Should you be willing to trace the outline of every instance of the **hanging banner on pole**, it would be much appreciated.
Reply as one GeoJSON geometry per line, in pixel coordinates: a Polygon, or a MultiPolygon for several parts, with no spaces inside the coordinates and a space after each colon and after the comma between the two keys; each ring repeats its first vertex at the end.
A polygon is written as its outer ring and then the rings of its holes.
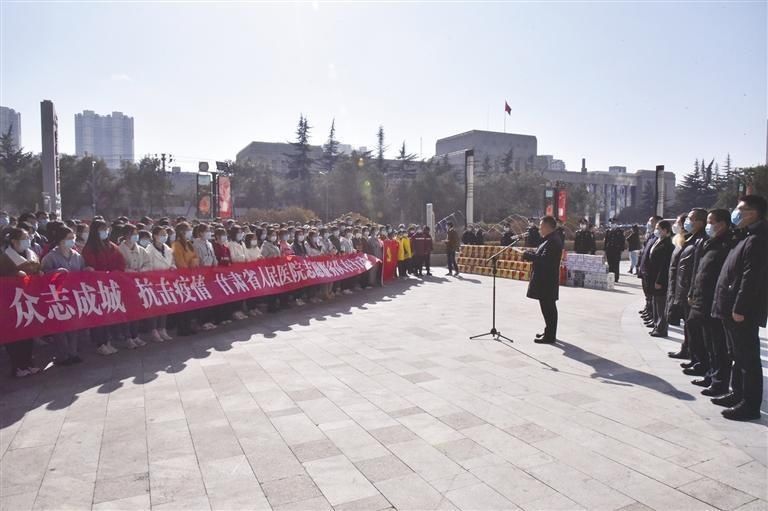
{"type": "Polygon", "coordinates": [[[664,215],[665,194],[664,165],[656,165],[656,209],[655,214],[661,217],[665,216],[664,215]]]}
{"type": "Polygon", "coordinates": [[[567,190],[564,188],[560,188],[557,192],[557,218],[562,221],[565,222],[567,218],[567,190]]]}
{"type": "Polygon", "coordinates": [[[218,175],[217,183],[218,197],[218,216],[223,219],[228,219],[232,217],[232,207],[231,182],[229,176],[218,175]]]}

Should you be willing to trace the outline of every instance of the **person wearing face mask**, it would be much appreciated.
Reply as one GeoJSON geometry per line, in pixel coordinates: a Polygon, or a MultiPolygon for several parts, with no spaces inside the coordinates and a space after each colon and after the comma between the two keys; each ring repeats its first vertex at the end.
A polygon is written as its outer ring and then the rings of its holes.
{"type": "Polygon", "coordinates": [[[475,228],[471,225],[467,225],[463,234],[461,240],[462,245],[477,245],[476,232],[475,228]]]}
{"type": "MultiPolygon", "coordinates": [[[[684,246],[687,233],[684,228],[684,223],[687,217],[687,212],[678,216],[675,222],[672,226],[673,231],[673,235],[672,239],[674,248],[670,263],[669,276],[669,284],[667,290],[667,316],[669,325],[679,326],[683,316],[680,304],[675,301],[675,294],[677,271],[680,256],[684,246]]],[[[646,327],[653,328],[653,324],[649,321],[646,321],[646,327]]],[[[687,354],[687,344],[685,342],[681,348],[684,346],[687,354]]]]}
{"type": "Polygon", "coordinates": [[[666,337],[668,333],[668,328],[666,312],[666,296],[668,284],[670,260],[674,249],[671,239],[672,227],[669,221],[663,220],[657,223],[654,233],[655,241],[650,251],[646,276],[651,287],[651,291],[653,314],[653,329],[649,334],[654,337],[666,337]]]}
{"type": "MultiPolygon", "coordinates": [[[[23,277],[40,273],[40,263],[38,257],[30,248],[30,236],[27,230],[19,228],[12,228],[7,235],[9,245],[0,255],[0,277],[23,277]]],[[[11,366],[11,376],[18,378],[26,377],[37,373],[41,370],[34,366],[33,357],[34,339],[25,339],[4,344],[11,366]]]]}
{"type": "Polygon", "coordinates": [[[171,229],[168,233],[166,244],[172,248],[172,252],[175,264],[177,268],[195,268],[199,266],[199,259],[194,249],[192,241],[192,230],[190,225],[186,222],[180,222],[176,227],[175,231],[171,229]],[[175,240],[171,241],[171,232],[175,232],[175,240]]]}
{"type": "MultiPolygon", "coordinates": [[[[56,232],[56,237],[51,240],[57,243],[43,259],[41,265],[41,270],[45,273],[66,272],[70,273],[91,270],[86,264],[82,256],[74,250],[75,242],[75,236],[74,231],[67,227],[61,227],[56,232]]],[[[53,340],[57,347],[57,353],[54,363],[58,366],[68,366],[82,361],[78,354],[78,347],[79,339],[87,334],[87,330],[61,332],[53,335],[53,340]]]]}
{"type": "MultiPolygon", "coordinates": [[[[122,241],[120,242],[119,249],[126,263],[126,272],[139,272],[144,271],[149,262],[149,256],[145,248],[138,244],[139,236],[136,226],[129,224],[125,224],[122,228],[122,241]]],[[[128,324],[129,335],[126,344],[129,349],[134,349],[145,345],[146,343],[139,337],[139,333],[144,321],[133,321],[128,324]]]]}
{"type": "Polygon", "coordinates": [[[633,274],[637,272],[637,267],[640,249],[642,245],[641,245],[639,228],[637,225],[633,225],[626,239],[627,241],[627,245],[630,261],[630,268],[629,273],[633,274]]]}
{"type": "Polygon", "coordinates": [[[278,245],[280,250],[280,254],[283,258],[294,254],[292,246],[292,241],[290,231],[285,229],[281,229],[278,233],[278,245]]]}
{"type": "Polygon", "coordinates": [[[198,258],[199,266],[204,267],[211,267],[216,266],[217,262],[211,241],[213,237],[213,233],[207,224],[201,223],[196,226],[193,230],[193,234],[194,238],[193,243],[193,248],[198,258]]]}
{"type": "Polygon", "coordinates": [[[615,223],[614,219],[609,219],[609,227],[605,233],[604,250],[610,273],[613,273],[615,282],[619,282],[621,256],[625,247],[626,241],[622,229],[615,223]]]}
{"type": "Polygon", "coordinates": [[[47,229],[49,221],[49,217],[47,213],[43,211],[38,211],[35,216],[37,223],[36,229],[40,236],[44,239],[44,243],[39,243],[43,246],[46,245],[48,240],[49,234],[47,229]]]}
{"type": "Polygon", "coordinates": [[[231,262],[234,264],[239,264],[247,262],[246,254],[246,250],[244,242],[245,234],[240,226],[234,224],[228,231],[229,240],[227,245],[228,245],[231,257],[231,262]]]}
{"type": "Polygon", "coordinates": [[[514,233],[511,227],[507,222],[502,225],[502,236],[500,242],[500,246],[502,247],[510,245],[514,241],[515,237],[514,233]]]}
{"type": "Polygon", "coordinates": [[[305,231],[302,229],[297,229],[295,232],[292,247],[293,252],[296,256],[305,257],[308,255],[305,246],[305,231]]]}
{"type": "Polygon", "coordinates": [[[139,246],[140,246],[146,250],[152,242],[152,236],[150,230],[139,230],[138,234],[139,238],[138,242],[139,246]]]}
{"type": "Polygon", "coordinates": [[[538,344],[554,344],[557,340],[558,314],[556,303],[559,298],[559,271],[563,248],[561,239],[556,230],[556,220],[551,216],[546,216],[541,219],[539,229],[544,241],[534,250],[523,251],[523,259],[534,263],[526,297],[539,301],[541,311],[545,321],[545,329],[543,333],[536,335],[534,342],[538,344]]]}
{"type": "Polygon", "coordinates": [[[695,252],[693,278],[686,297],[689,310],[685,325],[698,328],[702,337],[703,353],[695,349],[691,340],[691,350],[695,359],[707,358],[706,364],[698,364],[699,368],[708,368],[702,380],[706,387],[701,393],[706,396],[717,397],[728,394],[732,362],[729,355],[722,321],[711,316],[716,283],[722,266],[730,250],[732,241],[730,215],[729,211],[722,209],[715,209],[708,213],[705,229],[707,235],[697,246],[695,252]]]}
{"type": "Polygon", "coordinates": [[[535,219],[531,218],[527,229],[525,237],[525,247],[530,248],[535,248],[539,246],[542,241],[542,237],[538,227],[535,219]]]}
{"type": "Polygon", "coordinates": [[[646,276],[648,269],[650,252],[657,239],[654,235],[655,228],[658,221],[663,219],[656,215],[649,218],[646,228],[646,238],[640,256],[638,263],[638,268],[637,277],[641,279],[643,290],[645,297],[645,307],[638,312],[644,321],[647,321],[653,317],[652,302],[653,283],[646,276]]]}
{"type": "Polygon", "coordinates": [[[75,241],[75,249],[82,254],[84,248],[89,235],[89,226],[84,223],[78,223],[75,229],[76,236],[75,241]]]}
{"type": "Polygon", "coordinates": [[[278,245],[278,237],[277,233],[274,229],[270,228],[267,231],[267,236],[261,247],[262,256],[265,258],[271,258],[280,257],[280,249],[278,245]]]}
{"type": "MultiPolygon", "coordinates": [[[[107,224],[102,220],[94,219],[91,224],[88,239],[82,253],[87,265],[97,271],[125,271],[126,262],[117,245],[109,240],[109,230],[107,224]]],[[[97,347],[96,352],[105,356],[115,354],[118,350],[113,346],[112,341],[116,342],[128,338],[123,324],[98,327],[91,329],[91,337],[97,347]]]]}
{"type": "Polygon", "coordinates": [[[423,277],[423,269],[427,252],[427,239],[424,235],[423,227],[418,226],[413,234],[410,238],[411,246],[413,255],[412,258],[412,274],[416,276],[423,277]]]}
{"type": "MultiPolygon", "coordinates": [[[[144,271],[175,270],[177,267],[175,263],[173,251],[167,245],[167,233],[166,229],[160,226],[155,226],[152,231],[152,243],[146,248],[147,258],[147,263],[144,271]]],[[[149,318],[150,339],[154,342],[162,342],[171,340],[172,338],[167,331],[167,316],[163,315],[149,318]]],[[[186,321],[178,321],[177,335],[190,335],[192,331],[188,318],[186,321]]],[[[189,317],[179,315],[182,319],[189,317]]]]}
{"type": "Polygon", "coordinates": [[[246,254],[246,262],[254,262],[262,257],[261,251],[258,242],[258,233],[252,232],[245,235],[244,242],[246,254]]]}
{"type": "Polygon", "coordinates": [[[717,281],[711,315],[723,322],[727,344],[732,353],[731,393],[723,396],[717,404],[730,407],[721,413],[727,419],[741,421],[759,419],[763,388],[759,332],[760,326],[765,327],[768,317],[768,223],[766,219],[768,204],[764,197],[756,195],[746,195],[741,197],[731,216],[731,220],[736,232],[736,243],[723,264],[717,281]]]}
{"type": "Polygon", "coordinates": [[[400,229],[397,240],[399,244],[398,251],[398,261],[397,266],[399,278],[408,278],[408,272],[410,260],[412,256],[410,239],[404,229],[400,229]]]}
{"type": "Polygon", "coordinates": [[[341,243],[340,238],[341,232],[339,226],[333,225],[329,230],[330,235],[328,239],[334,247],[337,253],[341,253],[341,243]]]}
{"type": "MultiPolygon", "coordinates": [[[[589,225],[586,219],[583,219],[580,224],[579,228],[574,235],[574,251],[578,254],[590,254],[594,255],[596,251],[596,243],[594,234],[591,230],[589,225]]],[[[507,245],[510,243],[504,244],[502,240],[502,245],[507,245]]]]}
{"type": "Polygon", "coordinates": [[[680,319],[684,320],[684,340],[679,351],[667,354],[672,358],[692,358],[693,368],[686,367],[686,374],[702,376],[707,370],[705,361],[706,355],[700,321],[689,321],[688,295],[694,274],[694,262],[696,252],[706,238],[705,228],[707,217],[707,211],[700,208],[694,208],[687,214],[681,215],[682,219],[681,225],[677,229],[678,233],[675,237],[674,244],[681,243],[680,248],[676,246],[670,263],[667,303],[668,322],[680,325],[680,319]],[[704,365],[700,366],[700,360],[704,365]]]}

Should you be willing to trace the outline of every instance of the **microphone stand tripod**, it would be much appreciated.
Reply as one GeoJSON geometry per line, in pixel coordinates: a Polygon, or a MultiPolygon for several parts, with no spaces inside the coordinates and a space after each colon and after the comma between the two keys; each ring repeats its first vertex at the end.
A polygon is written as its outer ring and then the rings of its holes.
{"type": "Polygon", "coordinates": [[[500,341],[503,339],[510,342],[514,342],[512,339],[505,336],[496,328],[496,286],[497,264],[499,256],[519,242],[520,238],[515,238],[511,243],[498,251],[485,261],[491,261],[492,265],[492,274],[493,278],[492,291],[492,325],[490,331],[472,336],[468,339],[473,340],[490,335],[494,341],[500,341]]]}

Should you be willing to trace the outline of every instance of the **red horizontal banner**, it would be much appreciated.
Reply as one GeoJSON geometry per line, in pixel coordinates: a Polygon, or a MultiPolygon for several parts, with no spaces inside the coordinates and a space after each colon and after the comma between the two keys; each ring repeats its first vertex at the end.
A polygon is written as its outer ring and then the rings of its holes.
{"type": "Polygon", "coordinates": [[[342,280],[359,275],[374,267],[379,261],[372,256],[360,253],[341,256],[290,257],[265,259],[231,266],[144,272],[100,272],[54,273],[37,276],[0,278],[0,344],[22,339],[131,321],[218,305],[229,302],[293,291],[305,287],[342,280]]]}

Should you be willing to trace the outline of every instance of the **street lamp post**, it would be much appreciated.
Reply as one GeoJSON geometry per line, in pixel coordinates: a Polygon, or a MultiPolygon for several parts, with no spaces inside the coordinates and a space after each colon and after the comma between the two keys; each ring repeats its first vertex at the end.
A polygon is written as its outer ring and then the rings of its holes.
{"type": "Polygon", "coordinates": [[[325,222],[329,221],[329,189],[328,176],[328,172],[323,171],[319,171],[318,174],[324,176],[325,184],[325,222]]]}
{"type": "Polygon", "coordinates": [[[92,216],[92,217],[96,215],[96,194],[97,196],[96,187],[96,176],[95,172],[96,168],[96,162],[93,158],[91,161],[91,173],[90,177],[91,181],[92,216]]]}

